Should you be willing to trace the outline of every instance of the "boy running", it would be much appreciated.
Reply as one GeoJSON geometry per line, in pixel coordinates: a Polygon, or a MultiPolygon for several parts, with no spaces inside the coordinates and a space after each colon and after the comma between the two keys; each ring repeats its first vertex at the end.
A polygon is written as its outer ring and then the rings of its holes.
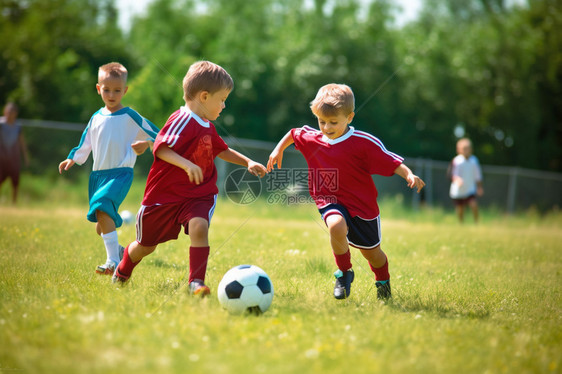
{"type": "Polygon", "coordinates": [[[211,292],[204,282],[210,249],[208,239],[208,231],[217,201],[217,170],[213,162],[217,156],[225,161],[247,167],[251,174],[262,177],[267,173],[265,167],[230,148],[217,133],[212,121],[216,120],[225,107],[225,102],[233,87],[232,77],[221,67],[209,61],[202,61],[192,64],[183,80],[184,99],[186,104],[172,114],[158,135],[153,147],[154,159],[148,177],[143,201],[137,216],[137,238],[124,250],[124,257],[116,269],[113,278],[114,282],[126,282],[140,261],[155,250],[158,244],[177,238],[183,225],[185,234],[190,236],[191,244],[189,251],[189,293],[203,297],[211,292]]]}
{"type": "Polygon", "coordinates": [[[426,184],[403,164],[403,158],[387,150],[379,139],[365,132],[356,130],[350,124],[354,116],[354,95],[349,86],[338,84],[329,84],[321,87],[311,105],[311,110],[317,118],[320,131],[308,126],[292,129],[283,137],[270,155],[267,165],[268,172],[273,170],[275,164],[281,169],[284,150],[293,143],[306,159],[309,170],[309,191],[317,206],[329,230],[332,249],[338,269],[334,274],[336,278],[334,293],[335,299],[346,299],[350,294],[350,288],[354,278],[349,247],[351,245],[359,249],[368,262],[375,276],[378,299],[387,299],[391,297],[390,278],[387,257],[380,247],[381,239],[379,209],[377,202],[377,191],[371,175],[376,174],[387,176],[397,174],[406,180],[410,188],[416,188],[418,193],[426,184]]]}
{"type": "Polygon", "coordinates": [[[59,163],[59,173],[69,170],[75,163],[82,165],[88,158],[91,151],[93,158],[93,168],[89,180],[89,210],[86,218],[92,222],[96,222],[96,231],[103,239],[107,256],[105,264],[97,266],[96,273],[112,275],[122,256],[123,247],[119,246],[116,228],[121,227],[123,220],[117,212],[131,186],[133,178],[133,169],[137,156],[143,153],[154,140],[159,130],[156,126],[132,109],[121,104],[121,100],[127,91],[127,70],[123,65],[113,62],[100,67],[98,73],[97,91],[106,105],[92,116],[82,135],[79,145],[72,149],[67,159],[59,163]]]}

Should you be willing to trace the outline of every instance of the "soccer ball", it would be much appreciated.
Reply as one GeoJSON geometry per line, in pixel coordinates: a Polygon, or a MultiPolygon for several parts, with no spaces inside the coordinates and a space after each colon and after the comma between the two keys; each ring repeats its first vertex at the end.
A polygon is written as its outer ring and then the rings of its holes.
{"type": "Polygon", "coordinates": [[[266,311],[270,307],[274,293],[273,285],[268,275],[260,268],[254,265],[239,265],[226,272],[218,286],[217,294],[220,303],[229,313],[239,315],[247,312],[255,314],[260,314],[266,311]]]}
{"type": "Polygon", "coordinates": [[[120,215],[124,223],[127,225],[134,223],[135,217],[130,211],[126,210],[125,210],[121,212],[120,215]]]}

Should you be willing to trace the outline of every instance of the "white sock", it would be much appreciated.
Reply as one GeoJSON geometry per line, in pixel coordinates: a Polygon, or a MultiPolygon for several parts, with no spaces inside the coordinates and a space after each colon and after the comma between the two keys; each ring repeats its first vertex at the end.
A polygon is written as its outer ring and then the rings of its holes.
{"type": "Polygon", "coordinates": [[[118,236],[116,231],[114,231],[109,233],[101,235],[105,245],[107,254],[107,260],[117,264],[120,262],[119,255],[119,249],[118,236]]]}

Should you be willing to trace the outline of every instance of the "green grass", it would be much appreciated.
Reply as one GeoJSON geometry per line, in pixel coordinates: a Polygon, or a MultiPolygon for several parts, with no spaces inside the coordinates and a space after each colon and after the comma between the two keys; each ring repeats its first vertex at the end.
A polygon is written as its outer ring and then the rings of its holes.
{"type": "MultiPolygon", "coordinates": [[[[211,297],[201,300],[186,295],[189,237],[163,244],[136,268],[128,288],[116,288],[107,277],[94,274],[95,266],[106,260],[101,239],[95,234],[94,225],[87,222],[85,188],[64,185],[72,197],[63,199],[54,195],[42,202],[27,197],[15,208],[4,200],[0,204],[0,372],[56,373],[380,373],[562,373],[562,246],[562,216],[553,214],[548,217],[504,217],[484,214],[482,225],[458,225],[452,212],[426,210],[414,213],[398,208],[395,200],[382,203],[383,248],[389,256],[394,299],[386,304],[376,300],[373,276],[357,250],[351,250],[356,276],[350,299],[338,301],[332,297],[334,263],[325,229],[313,205],[288,207],[267,205],[263,201],[247,206],[236,206],[226,200],[219,201],[210,232],[211,251],[206,281],[212,289],[211,297]],[[271,309],[261,316],[231,316],[220,307],[215,290],[223,274],[232,266],[245,263],[257,264],[270,275],[276,291],[271,309]]],[[[123,208],[136,211],[143,187],[134,187],[123,208]]],[[[135,239],[134,226],[124,226],[119,232],[121,244],[135,239]]]]}

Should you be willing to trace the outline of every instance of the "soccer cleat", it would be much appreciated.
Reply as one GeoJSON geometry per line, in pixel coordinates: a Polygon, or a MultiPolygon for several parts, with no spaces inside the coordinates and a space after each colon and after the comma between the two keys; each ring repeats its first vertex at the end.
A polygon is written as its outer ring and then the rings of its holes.
{"type": "Polygon", "coordinates": [[[208,286],[206,286],[202,280],[198,279],[195,279],[189,283],[189,293],[193,295],[204,297],[210,294],[210,290],[208,286]]]}
{"type": "Polygon", "coordinates": [[[114,272],[112,277],[112,281],[113,283],[117,283],[123,285],[128,282],[130,276],[126,276],[120,273],[118,268],[116,268],[114,272]]]}
{"type": "Polygon", "coordinates": [[[376,284],[377,290],[377,298],[380,300],[387,300],[391,298],[392,297],[391,293],[391,289],[390,282],[389,280],[385,281],[376,281],[375,286],[376,284]]]}
{"type": "Polygon", "coordinates": [[[334,297],[337,299],[344,299],[350,296],[350,292],[351,284],[354,279],[354,273],[352,269],[350,269],[344,272],[338,269],[334,274],[336,278],[334,289],[334,297]]]}
{"type": "Polygon", "coordinates": [[[116,266],[113,262],[109,261],[105,263],[105,264],[97,266],[96,271],[96,273],[103,275],[110,275],[114,273],[116,266]]]}

